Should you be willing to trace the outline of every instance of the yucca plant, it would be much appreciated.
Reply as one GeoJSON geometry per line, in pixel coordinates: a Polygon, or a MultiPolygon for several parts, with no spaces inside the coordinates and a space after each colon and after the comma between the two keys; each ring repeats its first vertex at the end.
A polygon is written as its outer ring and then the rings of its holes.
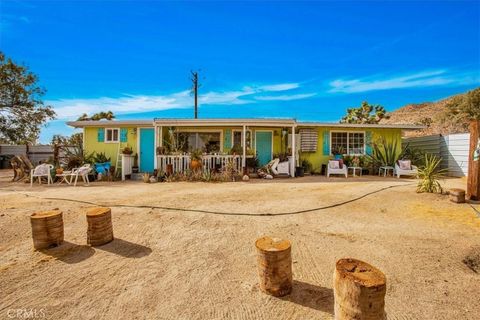
{"type": "Polygon", "coordinates": [[[442,193],[443,189],[438,179],[444,178],[446,173],[447,169],[441,169],[440,164],[442,159],[434,155],[430,154],[425,154],[424,159],[424,164],[418,168],[418,175],[421,180],[418,184],[417,188],[417,192],[424,193],[422,192],[435,193],[442,193]]]}

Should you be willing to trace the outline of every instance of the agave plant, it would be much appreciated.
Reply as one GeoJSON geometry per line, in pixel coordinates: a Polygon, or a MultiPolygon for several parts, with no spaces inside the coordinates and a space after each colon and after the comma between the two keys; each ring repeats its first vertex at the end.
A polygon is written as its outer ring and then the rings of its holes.
{"type": "Polygon", "coordinates": [[[424,164],[418,168],[418,174],[421,180],[418,184],[417,188],[417,192],[442,193],[443,189],[438,179],[444,178],[447,169],[440,169],[441,158],[434,155],[429,154],[425,154],[424,159],[424,164]]]}
{"type": "Polygon", "coordinates": [[[383,137],[381,140],[373,144],[373,151],[371,155],[368,155],[369,159],[373,164],[383,166],[393,166],[398,159],[399,159],[402,154],[401,148],[398,148],[399,144],[397,141],[388,141],[383,137]]]}

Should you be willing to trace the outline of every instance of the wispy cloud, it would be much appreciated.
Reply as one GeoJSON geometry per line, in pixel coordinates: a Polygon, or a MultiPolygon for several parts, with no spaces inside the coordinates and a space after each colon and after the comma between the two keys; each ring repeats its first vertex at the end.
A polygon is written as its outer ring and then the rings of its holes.
{"type": "Polygon", "coordinates": [[[265,85],[259,87],[260,90],[265,91],[285,91],[298,88],[300,87],[300,84],[298,83],[282,83],[284,84],[265,85]]]}
{"type": "Polygon", "coordinates": [[[381,90],[435,86],[456,85],[467,85],[480,82],[479,81],[478,75],[474,73],[451,73],[446,70],[436,70],[432,71],[425,71],[403,75],[399,75],[387,77],[385,76],[374,76],[357,79],[338,79],[330,82],[329,84],[331,88],[328,92],[337,93],[354,93],[381,90]]]}
{"type": "MultiPolygon", "coordinates": [[[[48,104],[53,106],[59,119],[74,119],[83,113],[91,114],[103,110],[110,110],[117,114],[139,113],[151,111],[161,111],[171,109],[181,109],[193,107],[193,99],[190,91],[186,90],[184,91],[162,95],[127,95],[117,98],[105,97],[86,99],[63,99],[46,101],[48,104]]],[[[315,95],[315,93],[306,93],[308,94],[297,93],[278,95],[267,95],[270,93],[286,91],[299,88],[301,86],[297,83],[282,83],[280,84],[274,84],[255,86],[246,86],[239,89],[223,91],[212,91],[204,93],[199,96],[199,101],[200,105],[236,105],[252,103],[257,103],[260,101],[286,101],[304,99],[315,95]]]]}
{"type": "Polygon", "coordinates": [[[284,95],[270,96],[261,96],[255,97],[256,100],[267,101],[287,101],[304,99],[312,97],[318,94],[316,93],[307,93],[303,94],[300,94],[284,95]]]}

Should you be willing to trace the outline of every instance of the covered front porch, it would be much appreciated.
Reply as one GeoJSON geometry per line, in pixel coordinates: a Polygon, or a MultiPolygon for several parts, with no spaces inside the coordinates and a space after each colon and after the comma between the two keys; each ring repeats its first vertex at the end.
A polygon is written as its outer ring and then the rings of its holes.
{"type": "Polygon", "coordinates": [[[226,168],[232,168],[239,173],[246,173],[252,165],[261,166],[266,164],[279,154],[288,155],[289,161],[289,175],[293,177],[298,157],[295,136],[296,122],[291,119],[284,120],[278,119],[188,119],[182,120],[154,119],[154,143],[155,149],[154,168],[161,172],[183,173],[191,169],[192,156],[201,162],[201,171],[220,171],[226,168]]]}

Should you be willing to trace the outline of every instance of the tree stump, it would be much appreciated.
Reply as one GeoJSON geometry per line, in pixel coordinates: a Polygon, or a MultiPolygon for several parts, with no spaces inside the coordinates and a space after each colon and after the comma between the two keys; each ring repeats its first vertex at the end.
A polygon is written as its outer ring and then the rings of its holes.
{"type": "Polygon", "coordinates": [[[386,292],[386,277],[381,271],[365,262],[354,259],[340,259],[336,264],[334,275],[334,293],[335,305],[334,307],[336,320],[355,320],[359,319],[366,320],[383,320],[385,316],[384,309],[384,299],[386,292]]]}
{"type": "Polygon", "coordinates": [[[455,203],[465,203],[465,190],[461,189],[454,188],[449,190],[449,195],[450,201],[454,202],[455,203]]]}
{"type": "Polygon", "coordinates": [[[292,270],[291,245],[289,241],[276,238],[263,237],[258,239],[255,244],[257,249],[257,258],[258,270],[260,289],[266,293],[277,297],[284,296],[290,293],[292,289],[292,270]]]}
{"type": "Polygon", "coordinates": [[[113,229],[111,217],[111,208],[97,207],[88,209],[86,214],[88,226],[87,233],[87,244],[94,246],[99,246],[107,243],[113,241],[113,229]]]}
{"type": "Polygon", "coordinates": [[[32,233],[33,245],[36,250],[44,249],[60,245],[64,239],[64,235],[63,216],[61,211],[55,210],[53,211],[47,211],[34,213],[30,216],[30,220],[32,229],[32,233]]]}

